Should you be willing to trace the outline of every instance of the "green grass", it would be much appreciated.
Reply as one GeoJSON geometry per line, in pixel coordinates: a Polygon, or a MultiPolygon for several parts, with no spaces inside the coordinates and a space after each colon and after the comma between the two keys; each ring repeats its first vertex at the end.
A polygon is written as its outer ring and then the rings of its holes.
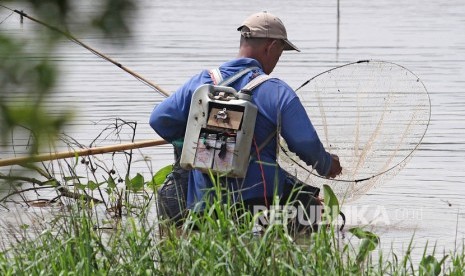
{"type": "Polygon", "coordinates": [[[340,208],[338,200],[329,186],[323,186],[325,207],[323,218],[324,224],[315,233],[293,237],[287,227],[278,221],[270,224],[260,235],[253,231],[258,217],[242,211],[243,206],[221,200],[230,197],[218,184],[212,190],[213,198],[208,199],[202,213],[191,213],[180,230],[171,224],[159,220],[149,211],[155,197],[145,187],[156,189],[170,171],[171,167],[165,167],[148,180],[138,174],[131,178],[127,172],[124,179],[116,180],[115,172],[105,171],[103,180],[81,177],[72,172],[61,181],[70,186],[61,186],[60,181],[46,172],[38,171],[45,178],[44,183],[55,183],[59,188],[68,187],[67,193],[72,199],[59,215],[54,215],[52,221],[41,228],[33,229],[27,225],[22,225],[18,231],[15,244],[0,252],[0,275],[268,275],[463,275],[465,268],[465,251],[437,254],[434,248],[425,247],[420,261],[414,261],[412,240],[404,256],[398,256],[394,252],[382,253],[378,249],[380,240],[376,234],[357,227],[348,230],[345,234],[350,239],[342,238],[341,233],[333,223],[338,216],[340,208]],[[111,229],[102,228],[102,214],[98,213],[92,193],[107,193],[108,199],[99,204],[112,211],[113,217],[103,225],[112,225],[111,229]]]}
{"type": "Polygon", "coordinates": [[[272,223],[260,236],[253,232],[254,218],[246,213],[238,217],[235,212],[238,206],[213,200],[202,214],[193,213],[181,229],[144,215],[148,212],[140,212],[138,217],[127,217],[124,223],[120,221],[112,231],[99,229],[94,227],[97,223],[95,215],[88,206],[76,206],[54,220],[52,224],[35,238],[26,238],[14,246],[0,253],[0,275],[437,275],[441,273],[449,275],[462,275],[465,268],[465,256],[464,251],[448,255],[425,254],[431,249],[426,248],[420,263],[416,264],[412,261],[411,243],[405,256],[397,256],[393,253],[373,257],[379,241],[377,235],[359,228],[350,229],[351,236],[360,240],[359,246],[352,246],[345,240],[341,240],[335,227],[322,227],[313,234],[299,237],[299,241],[289,235],[284,225],[272,223]],[[164,235],[160,236],[160,226],[164,235]]]}

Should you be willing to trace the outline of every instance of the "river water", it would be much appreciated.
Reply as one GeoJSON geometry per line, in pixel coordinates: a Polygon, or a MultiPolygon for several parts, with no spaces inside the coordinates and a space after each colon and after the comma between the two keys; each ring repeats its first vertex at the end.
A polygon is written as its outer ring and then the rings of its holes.
{"type": "MultiPolygon", "coordinates": [[[[132,39],[123,49],[104,39],[101,34],[87,35],[82,40],[168,91],[173,91],[189,77],[202,69],[215,67],[236,55],[238,47],[238,25],[246,16],[257,11],[267,10],[279,16],[285,23],[289,37],[303,52],[285,52],[272,75],[278,76],[295,88],[314,75],[338,65],[363,59],[377,59],[401,64],[417,74],[428,89],[432,107],[431,122],[422,144],[408,164],[395,177],[371,190],[364,196],[344,206],[351,225],[365,225],[380,235],[383,247],[403,251],[414,234],[416,245],[421,249],[428,239],[430,244],[436,242],[438,249],[448,252],[463,243],[465,231],[465,162],[464,158],[465,112],[465,36],[462,29],[465,24],[465,2],[456,0],[448,1],[341,1],[339,27],[336,1],[235,1],[226,3],[221,1],[139,1],[139,9],[132,17],[134,24],[132,39]]],[[[83,48],[63,39],[52,58],[62,69],[60,81],[50,105],[57,110],[71,109],[75,111],[75,119],[65,132],[81,143],[87,145],[110,123],[116,118],[137,123],[136,140],[158,138],[147,123],[152,107],[165,98],[113,65],[93,55],[83,48]]],[[[161,146],[154,148],[141,150],[142,155],[136,161],[151,160],[151,167],[145,162],[136,162],[134,171],[153,171],[170,163],[172,159],[170,146],[161,146]]],[[[0,25],[0,31],[20,36],[40,27],[27,20],[22,26],[14,15],[0,25]]],[[[14,156],[13,151],[2,149],[1,158],[14,156]]],[[[131,131],[122,131],[123,142],[131,139],[131,131]]],[[[20,151],[27,141],[18,140],[15,152],[20,151]]],[[[92,10],[89,5],[82,2],[83,10],[92,10]]],[[[2,10],[0,19],[5,18],[9,12],[2,10]]],[[[14,213],[5,211],[6,217],[15,217],[14,213]]],[[[35,59],[42,56],[38,50],[35,59]]]]}

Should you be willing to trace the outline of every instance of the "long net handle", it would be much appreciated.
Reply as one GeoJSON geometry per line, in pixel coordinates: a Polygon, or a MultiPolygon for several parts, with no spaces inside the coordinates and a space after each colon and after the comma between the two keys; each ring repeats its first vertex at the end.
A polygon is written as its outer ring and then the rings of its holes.
{"type": "Polygon", "coordinates": [[[61,159],[75,157],[79,157],[121,151],[142,148],[155,146],[168,144],[168,142],[162,139],[157,140],[150,140],[142,141],[131,143],[115,145],[91,148],[72,151],[52,153],[21,157],[6,159],[0,159],[0,167],[14,165],[26,164],[29,163],[47,161],[61,159]]]}

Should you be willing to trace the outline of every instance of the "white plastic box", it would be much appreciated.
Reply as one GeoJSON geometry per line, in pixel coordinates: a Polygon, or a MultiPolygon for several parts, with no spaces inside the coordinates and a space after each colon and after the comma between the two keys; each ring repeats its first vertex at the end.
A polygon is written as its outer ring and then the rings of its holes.
{"type": "Polygon", "coordinates": [[[180,163],[184,169],[198,169],[205,173],[211,172],[223,176],[241,178],[245,177],[249,162],[251,148],[257,113],[257,107],[250,101],[251,97],[246,93],[239,93],[231,87],[208,85],[202,85],[193,93],[180,163]]]}

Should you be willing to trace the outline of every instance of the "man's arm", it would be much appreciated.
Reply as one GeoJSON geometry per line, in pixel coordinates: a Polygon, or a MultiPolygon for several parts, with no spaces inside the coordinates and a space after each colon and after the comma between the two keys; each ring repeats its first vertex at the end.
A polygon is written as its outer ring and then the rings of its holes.
{"type": "Polygon", "coordinates": [[[164,139],[170,142],[184,137],[192,95],[196,88],[205,82],[209,81],[208,74],[203,73],[193,77],[182,86],[174,93],[154,108],[151,114],[149,121],[150,126],[164,139]]]}
{"type": "Polygon", "coordinates": [[[282,114],[282,129],[281,134],[286,141],[290,150],[298,155],[300,159],[304,161],[307,165],[311,165],[320,175],[333,178],[341,172],[341,168],[338,157],[327,152],[321,142],[316,131],[313,126],[306,112],[299,99],[297,97],[291,100],[282,114]]]}
{"type": "Polygon", "coordinates": [[[179,96],[175,93],[166,99],[154,108],[151,114],[149,121],[150,126],[164,139],[170,142],[180,138],[184,137],[187,120],[187,115],[184,114],[184,110],[180,106],[180,101],[179,96]]]}

